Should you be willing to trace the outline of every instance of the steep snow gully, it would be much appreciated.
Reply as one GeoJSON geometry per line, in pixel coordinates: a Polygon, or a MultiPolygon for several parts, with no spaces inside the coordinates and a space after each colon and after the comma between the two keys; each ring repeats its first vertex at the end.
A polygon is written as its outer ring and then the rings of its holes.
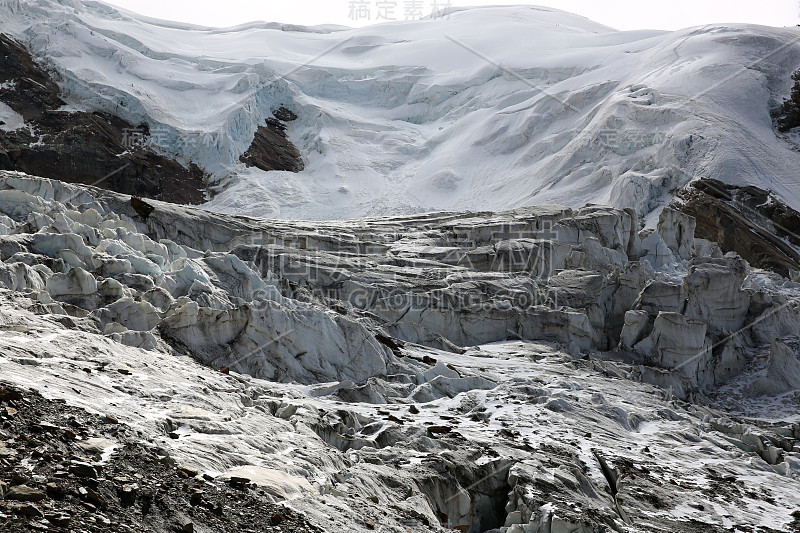
{"type": "MultiPolygon", "coordinates": [[[[735,254],[723,255],[714,243],[693,238],[694,219],[670,207],[662,211],[656,231],[642,230],[634,211],[597,206],[576,209],[554,205],[494,213],[440,212],[414,216],[308,223],[233,217],[10,172],[0,172],[0,352],[0,381],[112,418],[131,430],[118,444],[133,441],[211,485],[234,477],[300,513],[322,530],[564,532],[786,531],[796,525],[800,502],[799,285],[776,274],[753,268],[735,254]]],[[[36,521],[3,509],[18,528],[36,521]]],[[[186,511],[201,530],[202,509],[186,511]]],[[[161,531],[145,511],[142,523],[161,531]]],[[[12,438],[3,449],[20,447],[12,438]]]]}

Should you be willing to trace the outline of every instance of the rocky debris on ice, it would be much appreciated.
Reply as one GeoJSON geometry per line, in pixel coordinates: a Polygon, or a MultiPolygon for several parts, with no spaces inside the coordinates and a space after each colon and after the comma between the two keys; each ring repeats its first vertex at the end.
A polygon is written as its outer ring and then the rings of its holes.
{"type": "Polygon", "coordinates": [[[444,213],[323,223],[267,221],[230,217],[157,202],[144,218],[125,195],[11,173],[0,173],[0,209],[7,234],[0,236],[0,295],[1,379],[24,386],[47,383],[46,394],[123,421],[167,465],[173,460],[200,473],[229,480],[237,489],[263,490],[268,501],[284,500],[319,527],[369,531],[381,523],[386,531],[550,532],[600,529],[668,532],[770,523],[775,531],[792,522],[800,464],[795,450],[799,436],[791,425],[726,422],[727,412],[701,404],[714,390],[785,373],[787,380],[765,381],[757,398],[741,394],[736,405],[745,410],[772,397],[788,402],[797,385],[791,347],[800,323],[797,298],[786,286],[748,283],[748,264],[734,255],[705,257],[686,232],[692,220],[669,212],[655,232],[675,261],[658,269],[639,236],[640,221],[629,211],[593,206],[578,210],[549,206],[498,213],[444,213]],[[770,367],[754,368],[774,337],[770,367]],[[691,507],[717,491],[724,495],[714,506],[691,507]],[[760,493],[740,489],[740,478],[759,486],[760,493]],[[747,331],[729,337],[740,323],[747,331]]]}
{"type": "Polygon", "coordinates": [[[271,496],[245,486],[231,487],[223,476],[212,482],[199,476],[197,471],[182,465],[175,466],[169,457],[138,441],[133,430],[110,415],[100,415],[44,397],[35,391],[2,384],[0,388],[0,410],[3,421],[3,442],[9,446],[0,445],[0,511],[3,515],[3,531],[59,530],[90,530],[94,528],[116,531],[194,531],[239,532],[262,527],[264,520],[280,521],[281,531],[304,533],[317,530],[301,514],[275,502],[271,496]],[[244,504],[251,512],[237,513],[244,504]]]}

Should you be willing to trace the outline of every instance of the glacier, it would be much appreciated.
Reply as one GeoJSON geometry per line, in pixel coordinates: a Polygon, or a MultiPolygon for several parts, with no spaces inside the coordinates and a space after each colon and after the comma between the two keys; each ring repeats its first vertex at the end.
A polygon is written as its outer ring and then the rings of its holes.
{"type": "Polygon", "coordinates": [[[792,143],[774,134],[770,112],[789,93],[790,75],[800,62],[799,29],[720,24],[675,31],[618,31],[552,8],[521,6],[453,9],[443,17],[353,29],[330,27],[308,28],[259,23],[220,29],[157,21],[97,2],[4,0],[0,4],[0,30],[20,40],[54,71],[67,98],[82,108],[111,112],[134,124],[148,124],[158,150],[198,164],[214,176],[207,208],[214,211],[280,218],[324,219],[421,212],[438,209],[496,209],[548,203],[579,207],[588,202],[635,209],[652,226],[676,190],[698,176],[735,185],[754,185],[770,191],[795,209],[800,208],[796,171],[800,158],[792,143]],[[282,105],[300,117],[287,129],[290,139],[303,155],[306,170],[296,174],[246,168],[239,160],[260,124],[282,105]]]}
{"type": "MultiPolygon", "coordinates": [[[[101,470],[117,448],[135,443],[176,475],[206,488],[228,482],[299,513],[317,528],[392,532],[457,530],[472,533],[653,532],[745,530],[784,531],[796,525],[800,474],[800,364],[797,353],[800,324],[800,284],[749,266],[745,260],[685,231],[694,219],[670,208],[663,209],[655,232],[640,230],[636,212],[594,205],[579,209],[550,205],[494,213],[452,212],[320,222],[268,220],[212,213],[202,209],[144,200],[96,188],[0,170],[0,383],[115,421],[120,428],[112,435],[90,426],[84,445],[106,444],[89,467],[101,470]]],[[[145,514],[143,499],[130,503],[143,527],[160,532],[158,512],[145,514]]],[[[16,456],[24,439],[1,435],[5,462],[16,456]]],[[[93,484],[115,506],[114,480],[98,474],[93,484]]],[[[34,454],[17,471],[31,472],[34,487],[45,464],[34,454]]],[[[211,520],[203,508],[192,508],[184,518],[200,530],[211,520]]],[[[44,499],[43,510],[64,508],[57,500],[44,499]]],[[[20,513],[6,500],[0,500],[0,512],[20,513]]],[[[72,511],[73,524],[85,522],[86,511],[72,511]]]]}
{"type": "Polygon", "coordinates": [[[82,116],[106,135],[87,149],[112,160],[154,149],[153,175],[183,186],[175,170],[203,168],[207,196],[199,207],[169,203],[83,176],[45,177],[0,169],[0,522],[4,530],[171,531],[300,531],[516,533],[770,533],[800,531],[800,194],[797,133],[776,133],[770,113],[789,92],[790,75],[800,64],[800,29],[719,23],[677,31],[619,31],[553,8],[526,6],[453,8],[433,18],[359,28],[251,23],[231,28],[211,28],[147,18],[94,0],[0,0],[0,30],[18,79],[42,86],[47,104],[28,110],[24,88],[0,102],[0,135],[34,159],[57,144],[53,162],[71,150],[54,131],[82,116]],[[258,170],[242,158],[266,126],[303,157],[295,172],[258,170]],[[146,145],[119,155],[116,134],[134,125],[146,145]],[[35,115],[59,114],[49,126],[35,115]]]}

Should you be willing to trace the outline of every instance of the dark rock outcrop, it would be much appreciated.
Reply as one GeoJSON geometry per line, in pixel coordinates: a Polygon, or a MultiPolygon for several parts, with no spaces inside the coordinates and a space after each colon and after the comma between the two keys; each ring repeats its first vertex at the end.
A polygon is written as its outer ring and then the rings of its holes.
{"type": "Polygon", "coordinates": [[[304,164],[300,153],[288,139],[286,133],[286,126],[283,122],[289,122],[296,119],[297,115],[285,107],[281,107],[273,112],[274,117],[266,118],[266,126],[262,126],[257,129],[252,144],[245,153],[240,157],[240,161],[249,166],[253,166],[265,171],[279,170],[297,172],[304,170],[304,164]]]}
{"type": "Polygon", "coordinates": [[[3,426],[2,439],[14,444],[0,460],[0,511],[3,515],[3,531],[16,532],[39,530],[61,531],[76,530],[137,531],[212,531],[224,533],[263,530],[263,517],[280,517],[282,531],[293,533],[319,531],[306,517],[279,504],[263,491],[253,490],[249,483],[232,490],[224,481],[187,476],[184,468],[171,466],[166,455],[161,455],[135,438],[132,428],[57,400],[46,399],[34,390],[24,390],[2,383],[0,387],[0,409],[3,426]],[[100,459],[100,451],[85,445],[93,440],[115,445],[113,452],[100,468],[85,463],[76,476],[74,467],[69,467],[69,476],[58,458],[90,455],[95,459],[100,459]],[[82,440],[69,439],[63,436],[68,431],[74,431],[82,440]],[[24,484],[20,484],[21,471],[30,472],[24,484]],[[239,514],[238,509],[245,504],[251,512],[239,514]],[[69,419],[70,428],[61,427],[69,419]],[[14,408],[24,404],[24,409],[14,408]]]}
{"type": "Polygon", "coordinates": [[[130,131],[147,131],[108,113],[61,110],[65,103],[59,96],[59,88],[44,69],[36,64],[26,49],[20,43],[0,34],[0,101],[22,116],[26,127],[8,131],[0,129],[0,170],[15,170],[68,182],[93,185],[123,193],[177,203],[198,204],[204,201],[206,182],[204,172],[193,163],[187,167],[146,147],[126,142],[130,131]]]}
{"type": "Polygon", "coordinates": [[[774,271],[786,277],[794,277],[800,269],[800,254],[794,246],[800,246],[800,213],[775,198],[768,192],[753,186],[743,187],[728,185],[714,179],[699,179],[677,193],[679,200],[672,203],[671,207],[696,218],[695,237],[717,242],[724,252],[736,252],[753,266],[774,271]]]}
{"type": "Polygon", "coordinates": [[[131,197],[131,205],[133,208],[142,219],[146,220],[149,216],[154,210],[153,206],[136,197],[131,197]]]}

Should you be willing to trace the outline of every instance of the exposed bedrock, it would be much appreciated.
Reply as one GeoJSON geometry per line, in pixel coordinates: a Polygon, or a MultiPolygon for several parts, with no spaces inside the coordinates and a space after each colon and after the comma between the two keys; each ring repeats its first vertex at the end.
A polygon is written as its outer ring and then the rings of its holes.
{"type": "Polygon", "coordinates": [[[339,384],[340,394],[362,401],[381,401],[414,393],[418,398],[453,396],[464,390],[494,386],[481,377],[427,371],[436,362],[405,357],[405,342],[458,353],[473,345],[513,339],[544,340],[558,343],[575,355],[619,349],[619,355],[644,366],[644,378],[662,384],[666,375],[677,390],[705,389],[734,377],[749,363],[748,349],[796,333],[799,321],[793,297],[748,283],[749,265],[736,254],[723,255],[708,242],[694,240],[694,219],[677,210],[665,209],[654,232],[639,232],[640,222],[628,211],[596,206],[574,210],[558,206],[541,206],[499,213],[432,213],[413,216],[316,223],[268,221],[220,215],[159,202],[137,200],[115,193],[7,172],[0,174],[0,283],[30,295],[44,312],[67,315],[78,325],[136,346],[191,355],[204,363],[278,381],[339,384]]]}
{"type": "Polygon", "coordinates": [[[239,159],[248,166],[253,166],[265,171],[280,170],[298,172],[304,169],[304,164],[300,153],[287,138],[286,127],[282,121],[293,121],[298,117],[288,109],[282,107],[273,112],[274,117],[266,118],[266,126],[258,126],[253,140],[249,148],[239,159]]]}
{"type": "MultiPolygon", "coordinates": [[[[179,133],[150,119],[150,123],[133,124],[123,119],[116,113],[77,109],[63,100],[58,81],[43,65],[38,64],[22,44],[4,35],[0,35],[0,107],[7,106],[17,117],[18,124],[0,124],[0,169],[20,171],[73,183],[82,183],[137,196],[184,204],[200,204],[207,200],[207,195],[216,184],[196,160],[188,160],[169,147],[167,140],[175,136],[174,143],[183,149],[209,142],[210,137],[194,132],[179,133]]],[[[282,106],[274,110],[261,126],[255,128],[250,146],[239,158],[242,163],[267,171],[282,170],[297,172],[305,167],[300,153],[286,136],[286,123],[298,118],[293,112],[282,106]]],[[[120,101],[119,106],[125,107],[129,102],[120,101]]]]}
{"type": "Polygon", "coordinates": [[[723,252],[736,252],[754,267],[772,270],[786,277],[797,277],[800,270],[800,214],[768,192],[755,187],[739,187],[725,184],[716,180],[705,178],[693,182],[678,192],[678,199],[672,202],[672,207],[695,218],[696,222],[695,237],[718,243],[723,252]]]}
{"type": "Polygon", "coordinates": [[[70,182],[90,184],[125,193],[179,203],[198,204],[205,200],[206,175],[197,165],[181,163],[149,147],[150,126],[131,124],[112,114],[70,109],[60,97],[60,90],[47,71],[37,64],[22,45],[4,35],[0,35],[0,102],[19,114],[24,123],[17,128],[0,128],[0,169],[20,171],[70,182]]]}

